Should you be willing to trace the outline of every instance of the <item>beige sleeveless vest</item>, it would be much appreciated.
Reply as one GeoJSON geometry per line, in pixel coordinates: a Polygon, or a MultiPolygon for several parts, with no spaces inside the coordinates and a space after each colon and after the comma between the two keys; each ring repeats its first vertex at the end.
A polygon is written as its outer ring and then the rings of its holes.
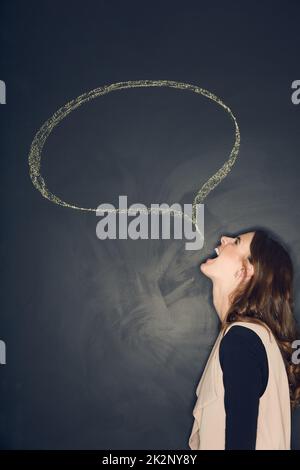
{"type": "MultiPolygon", "coordinates": [[[[266,389],[260,400],[257,427],[256,450],[290,450],[291,418],[291,409],[287,374],[280,350],[272,333],[270,340],[269,334],[263,326],[247,322],[233,322],[226,330],[225,335],[233,325],[237,324],[251,329],[259,335],[266,349],[269,369],[269,377],[266,389]]],[[[220,332],[214,345],[199,383],[196,390],[197,401],[193,410],[194,421],[189,440],[189,447],[193,450],[225,450],[225,423],[226,417],[224,405],[224,397],[223,374],[219,360],[219,345],[222,338],[220,332]]]]}

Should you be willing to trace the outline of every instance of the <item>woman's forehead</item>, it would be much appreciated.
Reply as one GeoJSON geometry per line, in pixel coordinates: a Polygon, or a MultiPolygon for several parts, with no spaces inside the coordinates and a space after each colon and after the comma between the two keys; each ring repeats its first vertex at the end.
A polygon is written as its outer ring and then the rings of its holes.
{"type": "Polygon", "coordinates": [[[250,245],[251,242],[255,233],[256,232],[247,232],[240,234],[241,242],[243,243],[247,243],[245,244],[250,245]]]}
{"type": "Polygon", "coordinates": [[[250,251],[250,245],[252,240],[255,233],[256,232],[246,232],[239,235],[241,241],[240,242],[240,246],[245,255],[248,256],[251,254],[250,251]]]}

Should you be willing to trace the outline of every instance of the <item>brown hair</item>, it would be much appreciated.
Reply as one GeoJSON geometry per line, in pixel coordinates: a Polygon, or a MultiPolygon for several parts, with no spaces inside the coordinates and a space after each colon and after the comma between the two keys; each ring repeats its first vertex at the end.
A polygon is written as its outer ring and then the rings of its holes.
{"type": "Polygon", "coordinates": [[[260,324],[273,333],[282,355],[286,369],[289,383],[291,404],[292,409],[300,404],[300,364],[293,364],[292,359],[293,350],[292,345],[293,341],[300,338],[299,330],[293,313],[294,309],[293,290],[293,265],[289,254],[283,243],[276,236],[272,235],[265,229],[259,229],[255,231],[250,246],[250,256],[244,260],[244,268],[249,261],[254,267],[254,274],[246,283],[242,280],[236,289],[230,295],[230,306],[221,325],[224,334],[227,326],[232,322],[245,321],[260,324]]]}

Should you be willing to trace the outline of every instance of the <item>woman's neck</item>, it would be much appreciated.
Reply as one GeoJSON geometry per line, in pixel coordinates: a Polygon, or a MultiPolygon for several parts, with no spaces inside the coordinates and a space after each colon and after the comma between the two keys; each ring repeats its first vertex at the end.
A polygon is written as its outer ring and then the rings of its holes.
{"type": "Polygon", "coordinates": [[[219,317],[221,321],[224,319],[230,305],[229,300],[229,295],[227,291],[224,291],[221,286],[214,283],[213,286],[213,303],[219,317]]]}

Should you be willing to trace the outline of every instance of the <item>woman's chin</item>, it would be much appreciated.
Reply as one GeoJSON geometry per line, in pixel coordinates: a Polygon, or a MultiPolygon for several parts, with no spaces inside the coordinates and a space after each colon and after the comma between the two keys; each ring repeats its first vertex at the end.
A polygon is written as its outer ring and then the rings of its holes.
{"type": "Polygon", "coordinates": [[[207,270],[208,264],[206,262],[204,262],[200,264],[200,271],[204,274],[208,273],[207,272],[207,270]]]}
{"type": "Polygon", "coordinates": [[[209,277],[208,273],[212,270],[210,270],[210,265],[212,265],[214,263],[215,259],[210,259],[209,257],[206,261],[200,264],[200,270],[201,272],[209,277]]]}

